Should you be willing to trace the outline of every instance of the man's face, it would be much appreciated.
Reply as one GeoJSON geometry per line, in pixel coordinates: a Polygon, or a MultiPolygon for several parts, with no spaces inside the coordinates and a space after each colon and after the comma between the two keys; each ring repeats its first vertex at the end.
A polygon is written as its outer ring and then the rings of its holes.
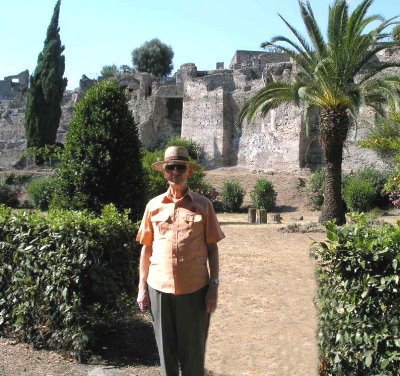
{"type": "Polygon", "coordinates": [[[164,165],[163,171],[165,179],[166,179],[171,187],[183,188],[187,185],[187,181],[190,175],[191,171],[189,166],[185,164],[172,163],[168,163],[164,165]]]}

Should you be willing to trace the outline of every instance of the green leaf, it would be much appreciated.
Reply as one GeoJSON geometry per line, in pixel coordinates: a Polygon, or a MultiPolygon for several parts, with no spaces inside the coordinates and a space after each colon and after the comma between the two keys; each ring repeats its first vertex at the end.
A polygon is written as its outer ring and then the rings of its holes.
{"type": "Polygon", "coordinates": [[[372,356],[374,353],[374,351],[373,350],[369,350],[364,353],[365,361],[367,367],[370,367],[372,363],[372,356]]]}

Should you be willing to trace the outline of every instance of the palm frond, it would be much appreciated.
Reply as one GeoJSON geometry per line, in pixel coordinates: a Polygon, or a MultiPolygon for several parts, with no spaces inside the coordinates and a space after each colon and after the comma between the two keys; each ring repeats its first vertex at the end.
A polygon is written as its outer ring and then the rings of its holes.
{"type": "MultiPolygon", "coordinates": [[[[384,70],[390,68],[396,67],[400,67],[400,62],[390,61],[392,62],[380,62],[379,64],[375,64],[375,65],[372,71],[364,75],[359,82],[359,85],[363,85],[366,82],[372,79],[373,79],[380,73],[384,70]]],[[[390,79],[391,76],[387,78],[390,79]]],[[[395,76],[393,77],[397,77],[399,76],[395,76]]]]}
{"type": "Polygon", "coordinates": [[[330,7],[329,6],[328,26],[328,43],[330,47],[335,53],[339,52],[342,47],[342,42],[348,26],[348,6],[346,0],[339,0],[334,3],[334,6],[330,7]]]}
{"type": "Polygon", "coordinates": [[[268,84],[257,92],[254,97],[247,101],[241,110],[238,116],[238,121],[241,125],[246,119],[247,123],[251,123],[256,115],[259,111],[263,117],[271,110],[286,102],[292,102],[294,98],[294,91],[298,88],[291,83],[279,82],[274,82],[268,84]]]}
{"type": "Polygon", "coordinates": [[[300,54],[298,53],[294,50],[282,45],[274,44],[266,42],[264,42],[262,46],[266,47],[267,46],[272,46],[284,52],[295,61],[304,68],[304,70],[310,75],[314,74],[313,73],[313,69],[310,68],[313,66],[313,61],[305,54],[300,54]]]}
{"type": "MultiPolygon", "coordinates": [[[[282,42],[286,43],[291,46],[300,54],[304,54],[308,55],[312,54],[312,50],[308,45],[306,49],[302,47],[304,45],[300,45],[294,42],[288,38],[283,36],[275,36],[270,40],[269,45],[273,45],[277,42],[282,42]]],[[[260,47],[264,47],[267,45],[263,43],[260,47]]]]}
{"type": "MultiPolygon", "coordinates": [[[[278,15],[283,21],[290,30],[295,37],[306,52],[309,53],[311,52],[311,49],[308,43],[305,39],[290,23],[286,21],[286,19],[279,14],[278,15]]],[[[302,52],[300,51],[302,50],[298,49],[299,52],[302,52]]]]}
{"type": "Polygon", "coordinates": [[[300,12],[308,34],[311,41],[316,51],[319,56],[323,56],[324,54],[326,45],[320,29],[318,24],[315,18],[310,4],[308,0],[305,4],[299,0],[300,12]]]}

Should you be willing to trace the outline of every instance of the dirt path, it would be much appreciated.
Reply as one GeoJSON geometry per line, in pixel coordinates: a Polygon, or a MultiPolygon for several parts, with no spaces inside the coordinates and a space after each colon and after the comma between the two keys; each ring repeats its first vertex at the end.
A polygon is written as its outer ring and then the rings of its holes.
{"type": "MultiPolygon", "coordinates": [[[[221,259],[221,281],[219,309],[213,317],[208,345],[207,368],[217,374],[236,375],[285,376],[283,375],[312,376],[317,374],[316,315],[313,303],[315,293],[314,262],[309,258],[308,246],[313,239],[322,240],[323,234],[282,233],[277,230],[283,225],[250,225],[245,223],[246,215],[219,215],[227,238],[220,243],[221,259]]],[[[290,221],[289,214],[286,220],[290,221]]]]}

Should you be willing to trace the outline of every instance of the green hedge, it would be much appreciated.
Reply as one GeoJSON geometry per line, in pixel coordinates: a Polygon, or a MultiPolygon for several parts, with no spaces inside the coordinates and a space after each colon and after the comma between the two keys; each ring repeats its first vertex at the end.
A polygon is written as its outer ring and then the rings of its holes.
{"type": "Polygon", "coordinates": [[[376,196],[376,191],[374,187],[371,182],[366,181],[359,178],[353,178],[344,186],[343,191],[343,198],[345,202],[348,211],[357,212],[364,212],[368,211],[372,208],[374,200],[376,196]]]}
{"type": "Polygon", "coordinates": [[[277,194],[275,190],[272,182],[266,179],[258,179],[250,194],[252,202],[252,207],[259,209],[265,209],[269,211],[274,209],[276,205],[276,200],[277,194]]]}
{"type": "Polygon", "coordinates": [[[107,205],[99,217],[87,212],[61,211],[51,211],[46,215],[24,211],[15,212],[0,205],[0,335],[9,335],[31,343],[35,346],[41,346],[69,352],[79,358],[85,355],[101,329],[111,326],[125,314],[132,312],[137,274],[138,250],[134,238],[137,228],[128,218],[127,214],[119,214],[112,205],[107,205]]]}
{"type": "Polygon", "coordinates": [[[229,212],[239,212],[242,204],[245,193],[245,191],[241,184],[237,181],[231,180],[233,181],[228,181],[224,182],[221,192],[221,197],[222,207],[224,211],[229,212]]]}
{"type": "Polygon", "coordinates": [[[349,223],[341,228],[331,223],[327,224],[327,242],[319,243],[317,254],[319,259],[318,274],[319,291],[316,303],[319,314],[319,326],[318,339],[320,350],[320,374],[325,376],[397,375],[400,368],[400,310],[399,279],[400,253],[400,222],[396,226],[367,223],[365,215],[351,215],[349,223]]]}

